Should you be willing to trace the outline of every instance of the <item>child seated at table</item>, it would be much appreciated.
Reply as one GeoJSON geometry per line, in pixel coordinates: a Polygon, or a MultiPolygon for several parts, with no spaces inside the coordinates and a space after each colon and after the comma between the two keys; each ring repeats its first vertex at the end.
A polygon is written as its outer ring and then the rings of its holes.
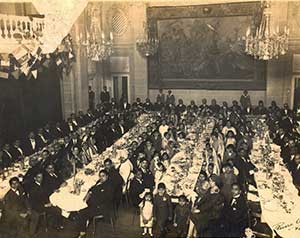
{"type": "Polygon", "coordinates": [[[172,221],[172,216],[173,212],[172,207],[171,200],[169,196],[166,191],[166,187],[164,183],[159,183],[157,193],[154,198],[154,217],[159,230],[160,236],[161,238],[166,237],[167,229],[168,222],[172,221]]]}
{"type": "Polygon", "coordinates": [[[145,194],[143,201],[139,204],[140,210],[140,225],[143,229],[143,231],[142,235],[144,236],[147,234],[149,234],[152,238],[153,234],[152,232],[153,222],[153,203],[152,194],[149,192],[145,194]]]}
{"type": "Polygon", "coordinates": [[[187,233],[188,225],[189,221],[190,209],[191,211],[190,206],[188,202],[188,200],[185,195],[181,195],[180,197],[179,195],[179,202],[176,207],[174,211],[174,222],[173,224],[176,229],[177,236],[178,238],[182,238],[186,237],[187,233]]]}

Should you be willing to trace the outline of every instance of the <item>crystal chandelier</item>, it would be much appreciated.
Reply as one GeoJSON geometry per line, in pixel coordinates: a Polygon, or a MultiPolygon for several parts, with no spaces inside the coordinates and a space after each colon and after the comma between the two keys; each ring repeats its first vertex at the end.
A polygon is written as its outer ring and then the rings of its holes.
{"type": "Polygon", "coordinates": [[[136,45],[137,49],[139,52],[143,57],[148,57],[153,55],[157,52],[159,45],[159,41],[158,39],[154,37],[150,37],[149,32],[149,26],[144,22],[144,37],[136,40],[136,45]]]}
{"type": "Polygon", "coordinates": [[[112,31],[110,34],[108,39],[105,38],[105,34],[102,32],[101,36],[101,40],[99,42],[93,35],[91,38],[89,33],[87,33],[87,37],[86,41],[81,41],[81,45],[87,48],[87,56],[93,61],[104,61],[106,60],[112,55],[113,51],[113,36],[112,31]]]}
{"type": "Polygon", "coordinates": [[[288,49],[288,43],[289,29],[285,26],[283,31],[280,30],[278,25],[275,30],[271,30],[271,26],[270,22],[271,20],[271,15],[270,0],[262,2],[263,12],[261,22],[259,26],[255,31],[251,31],[251,27],[249,26],[246,33],[245,41],[245,52],[252,56],[256,59],[263,60],[269,60],[273,58],[277,58],[281,55],[286,54],[288,49]]]}
{"type": "Polygon", "coordinates": [[[110,32],[107,38],[105,35],[104,30],[102,22],[103,22],[102,18],[103,13],[102,9],[96,6],[90,8],[90,12],[88,13],[88,17],[91,21],[89,29],[86,27],[86,35],[85,40],[81,33],[80,32],[79,41],[80,45],[81,45],[86,48],[87,52],[87,56],[93,61],[104,61],[106,60],[112,55],[113,51],[113,34],[114,33],[110,32]],[[101,22],[100,25],[100,30],[99,27],[99,17],[101,22]]]}

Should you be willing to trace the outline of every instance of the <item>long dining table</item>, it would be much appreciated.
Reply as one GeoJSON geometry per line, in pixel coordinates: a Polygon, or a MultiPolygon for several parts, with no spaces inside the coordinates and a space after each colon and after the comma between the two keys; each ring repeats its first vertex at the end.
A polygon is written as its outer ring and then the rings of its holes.
{"type": "Polygon", "coordinates": [[[293,183],[292,177],[285,165],[280,155],[280,147],[272,142],[269,137],[267,125],[263,119],[257,124],[261,124],[260,132],[255,135],[250,160],[256,167],[258,171],[254,173],[254,177],[257,188],[251,187],[250,190],[257,192],[257,196],[251,194],[248,200],[261,203],[261,221],[267,223],[273,231],[273,236],[278,235],[285,238],[296,238],[300,237],[300,198],[297,190],[293,183]]]}
{"type": "Polygon", "coordinates": [[[99,179],[98,174],[99,171],[104,168],[104,160],[108,158],[111,159],[115,167],[119,166],[122,158],[126,158],[128,151],[133,141],[137,141],[138,145],[142,143],[142,141],[138,139],[143,133],[147,131],[147,127],[149,126],[153,129],[156,122],[156,113],[151,113],[149,114],[143,114],[139,117],[137,125],[132,128],[120,138],[111,146],[106,149],[105,151],[98,155],[95,155],[90,163],[82,169],[78,170],[76,174],[70,178],[61,186],[59,190],[53,193],[50,197],[50,202],[55,206],[57,206],[63,210],[63,216],[65,211],[66,217],[69,212],[76,211],[88,207],[84,199],[88,191],[99,179]]]}
{"type": "Polygon", "coordinates": [[[206,118],[199,118],[188,128],[186,137],[184,143],[181,144],[177,153],[171,158],[170,163],[165,173],[159,181],[165,183],[167,190],[168,194],[173,197],[172,201],[177,202],[176,198],[183,194],[189,197],[194,196],[194,191],[202,166],[204,160],[203,156],[203,152],[205,147],[205,140],[209,138],[215,124],[215,119],[211,117],[206,118]]]}

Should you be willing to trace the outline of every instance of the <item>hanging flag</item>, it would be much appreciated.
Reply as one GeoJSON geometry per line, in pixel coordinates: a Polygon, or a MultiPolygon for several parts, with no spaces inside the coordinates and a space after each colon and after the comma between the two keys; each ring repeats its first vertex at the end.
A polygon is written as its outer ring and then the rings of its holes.
{"type": "Polygon", "coordinates": [[[37,79],[37,70],[33,70],[32,72],[31,70],[32,76],[33,74],[34,79],[37,79]]]}
{"type": "Polygon", "coordinates": [[[16,69],[16,70],[11,73],[11,74],[14,78],[18,80],[20,76],[21,73],[19,69],[16,69]]]}
{"type": "Polygon", "coordinates": [[[0,78],[8,79],[9,74],[7,72],[1,71],[0,72],[0,78]]]}
{"type": "Polygon", "coordinates": [[[75,58],[74,57],[74,56],[70,51],[69,53],[69,59],[75,58]]]}
{"type": "Polygon", "coordinates": [[[49,59],[45,59],[45,60],[42,65],[47,68],[48,68],[50,64],[50,60],[49,59]]]}
{"type": "Polygon", "coordinates": [[[59,66],[62,62],[62,61],[59,57],[56,61],[57,66],[59,66]]]}
{"type": "Polygon", "coordinates": [[[18,61],[23,57],[27,55],[29,51],[28,52],[28,48],[23,45],[21,45],[21,46],[17,48],[17,49],[12,52],[12,53],[14,56],[18,61]]]}
{"type": "Polygon", "coordinates": [[[10,62],[5,60],[1,60],[0,62],[0,66],[5,67],[9,67],[10,66],[10,62]]]}
{"type": "Polygon", "coordinates": [[[29,74],[30,68],[27,63],[23,65],[22,66],[20,69],[25,75],[26,76],[29,74]]]}

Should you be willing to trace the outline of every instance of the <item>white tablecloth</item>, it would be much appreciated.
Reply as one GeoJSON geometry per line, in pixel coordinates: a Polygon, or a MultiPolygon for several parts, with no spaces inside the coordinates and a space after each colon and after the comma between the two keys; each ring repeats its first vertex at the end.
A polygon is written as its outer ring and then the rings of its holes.
{"type": "Polygon", "coordinates": [[[204,140],[209,137],[213,128],[214,124],[214,120],[211,120],[207,123],[205,128],[202,128],[202,122],[198,121],[192,125],[192,129],[187,136],[193,138],[197,136],[196,141],[192,140],[188,140],[185,145],[180,148],[180,151],[171,158],[170,164],[160,181],[166,184],[168,194],[172,196],[179,196],[184,193],[188,197],[192,195],[200,173],[203,161],[202,155],[205,145],[204,140]],[[187,153],[186,148],[190,147],[192,150],[191,154],[187,153]],[[197,135],[199,127],[203,129],[201,133],[197,135]]]}
{"type": "Polygon", "coordinates": [[[273,174],[278,174],[282,175],[285,181],[284,184],[284,192],[282,193],[283,197],[282,201],[286,201],[286,208],[283,208],[282,203],[278,198],[274,197],[275,192],[272,188],[272,178],[266,178],[265,166],[259,162],[259,159],[262,155],[258,147],[265,142],[260,140],[254,143],[254,147],[252,152],[251,161],[255,164],[259,171],[254,174],[255,180],[257,184],[257,189],[259,196],[259,200],[261,204],[262,214],[262,222],[266,222],[276,233],[285,238],[296,238],[300,237],[300,198],[297,190],[293,184],[291,175],[283,163],[280,157],[280,147],[276,145],[272,144],[272,152],[270,156],[275,163],[273,174]]]}
{"type": "Polygon", "coordinates": [[[88,191],[99,179],[98,175],[98,171],[103,168],[103,163],[105,159],[110,158],[113,162],[116,168],[120,165],[120,158],[123,156],[127,156],[127,151],[128,150],[124,149],[129,147],[133,140],[137,141],[137,139],[142,133],[146,131],[148,125],[151,125],[155,120],[155,114],[144,114],[139,119],[139,123],[128,132],[119,139],[111,146],[105,150],[102,154],[95,156],[91,162],[87,166],[76,173],[75,178],[73,177],[67,180],[67,186],[62,186],[58,192],[53,193],[50,197],[50,201],[53,205],[57,206],[63,210],[68,212],[73,211],[77,211],[87,206],[83,200],[88,191]],[[72,193],[74,189],[74,181],[77,179],[83,181],[83,185],[81,186],[81,190],[79,195],[72,193]],[[95,172],[91,175],[86,175],[85,172],[88,168],[89,169],[95,172]]]}

